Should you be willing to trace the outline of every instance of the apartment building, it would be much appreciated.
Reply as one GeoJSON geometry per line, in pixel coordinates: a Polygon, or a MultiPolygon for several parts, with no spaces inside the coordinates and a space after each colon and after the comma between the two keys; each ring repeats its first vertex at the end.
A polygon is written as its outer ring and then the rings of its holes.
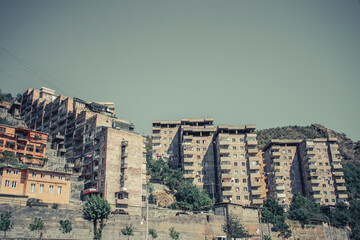
{"type": "Polygon", "coordinates": [[[264,184],[263,178],[260,171],[262,163],[262,159],[258,155],[256,135],[254,132],[256,125],[237,126],[219,125],[217,130],[216,141],[216,156],[217,176],[219,189],[218,190],[220,197],[219,202],[230,202],[247,206],[251,205],[260,206],[264,200],[264,191],[260,189],[264,184]]]}
{"type": "Polygon", "coordinates": [[[324,205],[334,205],[338,202],[347,200],[348,196],[345,192],[346,190],[344,175],[342,170],[341,159],[336,138],[331,138],[325,139],[304,140],[300,145],[300,153],[303,167],[302,176],[304,180],[304,184],[305,196],[315,201],[324,205]]]}
{"type": "Polygon", "coordinates": [[[71,182],[67,180],[68,173],[65,172],[49,171],[41,169],[33,168],[20,169],[11,167],[2,167],[0,170],[0,194],[3,194],[7,196],[11,195],[20,196],[25,196],[29,198],[37,198],[42,200],[46,203],[69,204],[71,186],[71,182]]]}
{"type": "Polygon", "coordinates": [[[47,134],[44,133],[21,128],[15,128],[10,126],[4,125],[0,125],[0,153],[6,151],[14,152],[16,154],[19,161],[25,164],[34,165],[38,165],[43,166],[45,162],[46,146],[47,138],[47,134]]]}
{"type": "Polygon", "coordinates": [[[152,136],[153,150],[153,159],[160,159],[160,158],[169,163],[172,168],[176,168],[179,167],[180,161],[180,150],[181,152],[180,143],[180,136],[181,134],[180,129],[181,121],[153,121],[153,132],[152,136]]]}
{"type": "Polygon", "coordinates": [[[277,199],[280,204],[286,207],[290,205],[294,193],[299,193],[316,202],[326,205],[335,205],[337,201],[346,201],[348,197],[345,193],[346,189],[342,170],[341,159],[336,138],[330,138],[328,139],[287,140],[272,139],[263,149],[263,155],[266,164],[267,184],[269,197],[277,199]]]}
{"type": "Polygon", "coordinates": [[[85,178],[83,196],[85,197],[94,193],[99,194],[105,198],[110,204],[112,208],[119,208],[123,209],[129,213],[139,215],[146,196],[146,160],[145,139],[140,135],[131,131],[123,129],[119,129],[108,127],[100,127],[96,130],[94,152],[88,154],[84,162],[82,176],[85,178]]]}
{"type": "Polygon", "coordinates": [[[267,184],[269,197],[277,200],[280,205],[288,207],[291,203],[292,198],[295,193],[303,194],[303,190],[300,165],[302,162],[298,153],[298,147],[302,140],[286,140],[272,139],[263,149],[263,157],[266,165],[265,170],[267,174],[267,184]]]}
{"type": "Polygon", "coordinates": [[[216,131],[216,129],[213,123],[213,118],[206,118],[204,119],[181,119],[181,142],[180,161],[181,167],[184,172],[184,177],[192,180],[195,185],[207,191],[210,196],[215,196],[215,187],[216,182],[215,167],[214,142],[213,142],[216,131]]]}

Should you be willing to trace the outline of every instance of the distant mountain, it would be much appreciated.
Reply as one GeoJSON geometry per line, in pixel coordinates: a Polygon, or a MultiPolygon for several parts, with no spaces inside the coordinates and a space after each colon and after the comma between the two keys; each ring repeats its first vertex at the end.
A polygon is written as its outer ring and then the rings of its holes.
{"type": "Polygon", "coordinates": [[[338,139],[339,149],[340,152],[343,157],[343,163],[349,163],[360,162],[360,142],[357,143],[348,138],[347,138],[345,134],[336,132],[325,127],[319,124],[313,124],[310,126],[291,126],[281,127],[259,130],[257,132],[258,145],[259,149],[263,148],[271,139],[304,139],[323,138],[334,137],[338,139]]]}

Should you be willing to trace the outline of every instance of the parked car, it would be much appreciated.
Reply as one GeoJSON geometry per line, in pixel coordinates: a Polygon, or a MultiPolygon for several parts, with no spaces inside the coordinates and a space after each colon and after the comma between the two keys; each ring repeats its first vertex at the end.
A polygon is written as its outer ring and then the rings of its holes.
{"type": "Polygon", "coordinates": [[[188,213],[184,212],[178,212],[177,211],[176,216],[183,215],[190,215],[188,213]]]}
{"type": "Polygon", "coordinates": [[[44,203],[41,199],[33,198],[29,198],[27,201],[26,206],[33,207],[31,206],[35,206],[48,207],[48,204],[44,203]]]}
{"type": "Polygon", "coordinates": [[[121,214],[128,215],[128,213],[122,209],[116,209],[110,213],[115,214],[121,214]]]}

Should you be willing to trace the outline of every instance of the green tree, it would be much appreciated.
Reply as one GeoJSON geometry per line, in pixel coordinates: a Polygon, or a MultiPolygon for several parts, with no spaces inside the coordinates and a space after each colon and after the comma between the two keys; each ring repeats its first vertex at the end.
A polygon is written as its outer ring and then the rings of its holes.
{"type": "Polygon", "coordinates": [[[12,217],[12,213],[8,211],[5,211],[7,212],[1,214],[0,219],[0,231],[4,231],[4,238],[6,238],[6,232],[12,229],[13,227],[12,217]]]}
{"type": "Polygon", "coordinates": [[[155,229],[150,228],[149,231],[149,235],[152,236],[153,239],[156,239],[158,237],[157,233],[155,229]]]}
{"type": "Polygon", "coordinates": [[[102,232],[106,224],[105,225],[105,220],[108,219],[110,212],[110,206],[108,202],[104,199],[98,195],[93,195],[92,197],[88,198],[87,198],[82,210],[83,218],[89,221],[93,221],[94,240],[101,240],[102,234],[102,232]],[[99,223],[99,228],[98,226],[99,223]]]}
{"type": "Polygon", "coordinates": [[[201,190],[196,186],[190,183],[185,182],[187,183],[182,184],[182,186],[178,188],[176,194],[175,193],[176,201],[173,205],[173,208],[175,205],[175,207],[192,211],[200,211],[205,209],[209,209],[213,204],[213,202],[205,190],[201,190]]]}
{"type": "Polygon", "coordinates": [[[325,219],[321,211],[320,205],[299,194],[300,193],[295,193],[292,199],[292,200],[288,214],[289,219],[296,220],[297,220],[301,223],[302,227],[303,227],[310,222],[310,219],[315,219],[319,220],[324,221],[325,219]]]}
{"type": "Polygon", "coordinates": [[[322,206],[321,208],[322,212],[326,218],[326,220],[330,221],[330,224],[335,227],[340,228],[345,228],[349,222],[350,218],[349,217],[349,212],[348,207],[345,203],[341,202],[339,203],[338,203],[334,206],[322,206]]]}
{"type": "Polygon", "coordinates": [[[356,199],[360,199],[360,163],[356,162],[352,164],[348,163],[348,164],[343,165],[343,169],[345,181],[346,188],[349,195],[349,200],[356,199]]]}
{"type": "Polygon", "coordinates": [[[224,225],[222,225],[222,229],[225,234],[226,234],[227,238],[231,238],[229,239],[236,238],[242,238],[249,237],[253,236],[251,235],[245,230],[243,225],[240,222],[240,220],[238,220],[238,216],[232,213],[231,213],[227,215],[224,225]]]}
{"type": "Polygon", "coordinates": [[[131,226],[126,226],[125,228],[121,230],[122,234],[129,237],[127,238],[129,239],[131,235],[132,236],[134,235],[133,230],[131,226]]]}
{"type": "Polygon", "coordinates": [[[29,224],[28,229],[29,227],[30,231],[40,231],[40,237],[39,239],[41,240],[43,235],[43,230],[45,229],[43,220],[40,218],[35,218],[33,222],[29,224]]]}
{"type": "Polygon", "coordinates": [[[172,228],[169,228],[169,235],[171,238],[172,239],[177,240],[179,239],[180,233],[174,230],[176,229],[174,227],[170,227],[172,228]]]}
{"type": "Polygon", "coordinates": [[[266,222],[273,224],[272,231],[279,232],[279,236],[283,238],[287,238],[291,237],[292,231],[291,233],[290,226],[285,223],[285,213],[283,207],[279,205],[277,201],[273,199],[266,199],[262,208],[261,211],[262,216],[266,222]]]}
{"type": "Polygon", "coordinates": [[[59,221],[60,225],[60,229],[58,230],[61,230],[63,234],[68,233],[70,233],[72,230],[72,223],[68,220],[61,220],[59,221]]]}

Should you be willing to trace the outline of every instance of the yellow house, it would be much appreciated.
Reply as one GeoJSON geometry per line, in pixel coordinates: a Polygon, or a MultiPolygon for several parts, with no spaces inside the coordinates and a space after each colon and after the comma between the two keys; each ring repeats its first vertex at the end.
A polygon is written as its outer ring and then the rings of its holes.
{"type": "Polygon", "coordinates": [[[0,170],[0,194],[12,195],[19,196],[26,196],[30,198],[37,198],[42,200],[46,203],[69,204],[70,195],[71,187],[71,182],[66,179],[69,173],[44,170],[34,168],[18,169],[10,167],[2,167],[0,170]]]}

